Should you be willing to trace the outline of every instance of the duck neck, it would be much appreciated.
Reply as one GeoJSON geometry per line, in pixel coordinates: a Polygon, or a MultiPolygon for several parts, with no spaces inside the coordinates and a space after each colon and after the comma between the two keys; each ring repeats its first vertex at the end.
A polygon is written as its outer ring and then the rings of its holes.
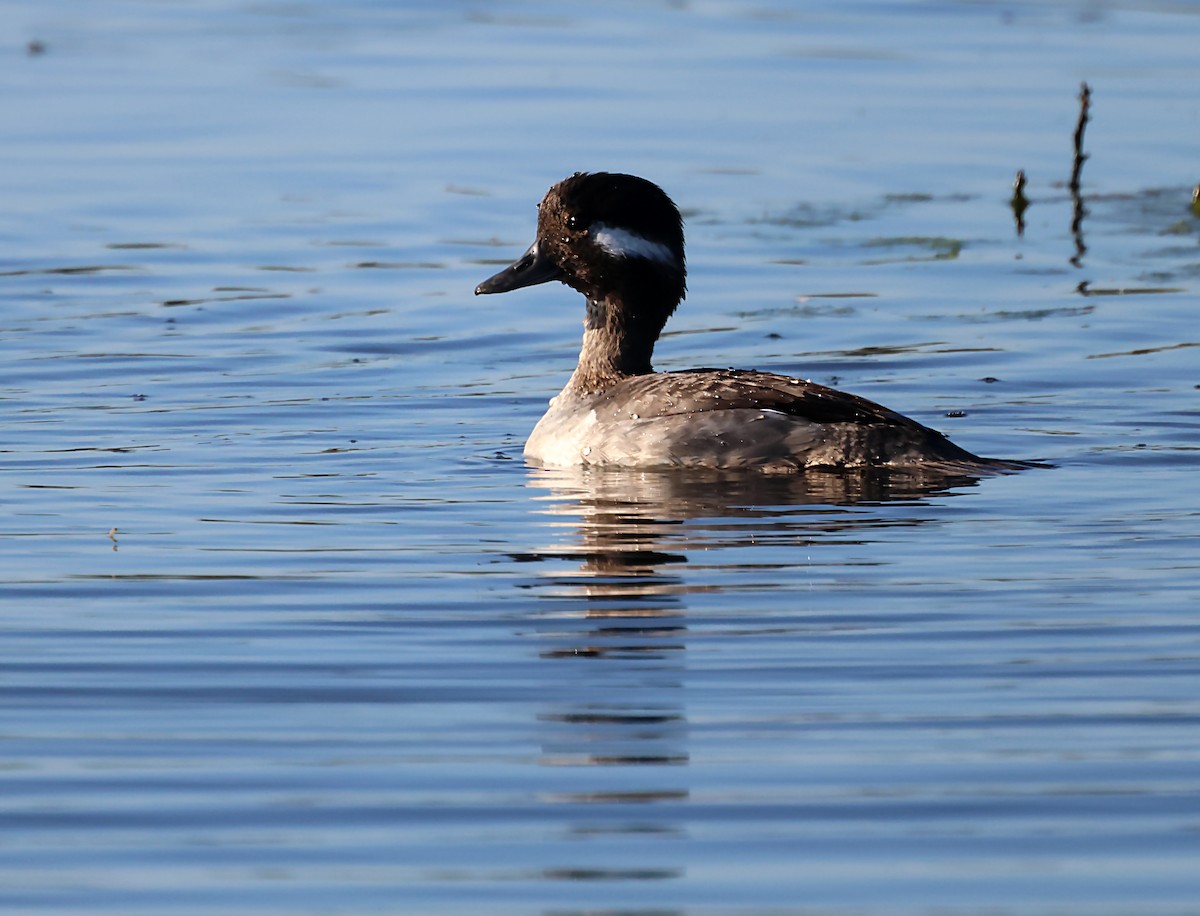
{"type": "Polygon", "coordinates": [[[666,318],[656,319],[653,309],[623,300],[589,298],[579,361],[567,388],[589,393],[605,390],[628,377],[653,373],[652,358],[654,346],[666,318]]]}

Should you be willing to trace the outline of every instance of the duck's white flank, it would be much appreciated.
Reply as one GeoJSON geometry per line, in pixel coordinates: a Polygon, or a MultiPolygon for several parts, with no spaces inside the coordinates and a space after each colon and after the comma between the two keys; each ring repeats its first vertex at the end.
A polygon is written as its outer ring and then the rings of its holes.
{"type": "Polygon", "coordinates": [[[638,233],[617,227],[609,226],[603,223],[596,223],[591,232],[592,241],[608,254],[618,257],[639,257],[670,265],[675,264],[677,257],[668,245],[648,239],[638,233]]]}

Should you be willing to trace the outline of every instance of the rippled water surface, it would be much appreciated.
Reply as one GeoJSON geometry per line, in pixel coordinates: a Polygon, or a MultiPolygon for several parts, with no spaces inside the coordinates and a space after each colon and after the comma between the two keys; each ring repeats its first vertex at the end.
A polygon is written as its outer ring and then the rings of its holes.
{"type": "Polygon", "coordinates": [[[1200,8],[1188,3],[473,3],[7,2],[0,170],[0,537],[0,909],[16,913],[249,913],[1200,912],[1200,326],[1197,322],[1200,8]],[[520,460],[523,439],[574,363],[582,304],[562,286],[475,300],[472,287],[525,248],[544,189],[576,168],[644,173],[676,197],[689,221],[690,294],[658,350],[658,367],[745,365],[803,375],[872,397],[945,431],[976,453],[1051,461],[1055,468],[975,481],[812,475],[797,480],[533,471],[520,460]],[[1093,89],[1081,196],[1068,189],[1081,81],[1093,89]],[[1020,233],[1009,200],[1019,168],[1030,203],[1020,233]]]}

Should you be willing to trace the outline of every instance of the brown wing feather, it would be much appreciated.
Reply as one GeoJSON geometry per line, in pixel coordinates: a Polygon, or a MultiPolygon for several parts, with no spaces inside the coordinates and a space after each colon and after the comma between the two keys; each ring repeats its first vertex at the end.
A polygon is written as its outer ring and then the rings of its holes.
{"type": "Polygon", "coordinates": [[[750,409],[771,410],[800,419],[818,423],[884,424],[904,426],[920,426],[915,421],[867,399],[803,380],[775,374],[748,370],[697,369],[637,376],[623,381],[608,392],[610,398],[618,398],[627,409],[644,417],[717,410],[750,409]]]}
{"type": "MultiPolygon", "coordinates": [[[[753,418],[731,419],[728,428],[716,420],[725,411],[770,411],[761,415],[793,418],[796,424],[791,432],[769,424],[782,443],[793,443],[797,451],[776,457],[776,463],[806,466],[942,465],[947,468],[1004,471],[1030,466],[1026,463],[981,458],[959,447],[939,432],[870,400],[800,379],[752,370],[698,369],[642,375],[625,379],[600,396],[594,406],[601,414],[609,404],[618,423],[623,418],[644,421],[692,418],[688,424],[670,434],[681,440],[680,455],[701,449],[698,442],[715,435],[732,449],[753,418]],[[685,434],[688,429],[695,433],[689,439],[685,434]]],[[[647,436],[657,429],[667,436],[667,427],[647,426],[647,436]]],[[[770,450],[760,441],[756,451],[765,453],[770,450]]],[[[767,435],[765,428],[758,428],[756,435],[767,435]]]]}

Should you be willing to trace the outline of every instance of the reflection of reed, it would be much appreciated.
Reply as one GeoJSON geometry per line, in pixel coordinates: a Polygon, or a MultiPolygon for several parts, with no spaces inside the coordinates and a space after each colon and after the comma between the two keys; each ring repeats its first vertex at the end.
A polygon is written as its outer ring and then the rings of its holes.
{"type": "Polygon", "coordinates": [[[1072,173],[1069,185],[1073,207],[1073,217],[1071,227],[1076,249],[1075,255],[1070,258],[1070,263],[1076,267],[1082,267],[1082,259],[1087,250],[1083,236],[1083,222],[1087,213],[1081,192],[1081,178],[1083,165],[1088,157],[1083,150],[1084,130],[1089,119],[1090,103],[1090,89],[1086,82],[1081,85],[1080,100],[1080,111],[1073,137],[1074,151],[1072,173]]]}
{"type": "Polygon", "coordinates": [[[1026,178],[1024,169],[1017,171],[1013,187],[1013,193],[1010,203],[1016,224],[1017,237],[1023,236],[1025,226],[1024,215],[1030,204],[1025,194],[1026,178]]]}
{"type": "MultiPolygon", "coordinates": [[[[1071,176],[1068,183],[1072,206],[1071,232],[1076,250],[1068,261],[1077,268],[1082,266],[1082,260],[1087,251],[1084,239],[1083,223],[1087,213],[1081,189],[1083,164],[1089,156],[1083,150],[1085,129],[1090,117],[1090,88],[1086,82],[1081,84],[1079,114],[1073,136],[1073,156],[1071,176]]],[[[1025,192],[1027,180],[1024,170],[1020,169],[1016,174],[1010,204],[1014,217],[1017,235],[1022,236],[1025,229],[1024,215],[1030,204],[1025,192]]]]}

